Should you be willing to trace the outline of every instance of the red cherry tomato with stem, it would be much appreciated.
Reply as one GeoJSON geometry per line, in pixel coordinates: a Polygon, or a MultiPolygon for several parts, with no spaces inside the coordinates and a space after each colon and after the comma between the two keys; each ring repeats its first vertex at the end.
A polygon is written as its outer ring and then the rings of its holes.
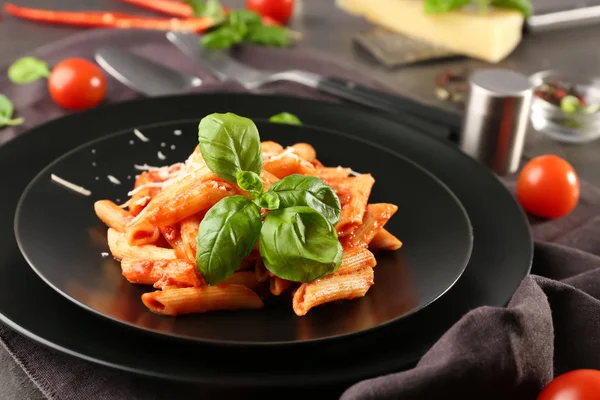
{"type": "Polygon", "coordinates": [[[295,0],[246,0],[246,7],[247,9],[255,12],[264,17],[269,17],[278,22],[285,24],[290,18],[294,10],[295,0]]]}
{"type": "Polygon", "coordinates": [[[544,155],[530,160],[521,171],[517,183],[517,197],[524,210],[530,214],[546,218],[557,218],[567,215],[574,209],[578,202],[580,194],[580,185],[578,177],[572,166],[566,161],[556,155],[544,155]]]}
{"type": "Polygon", "coordinates": [[[587,369],[581,369],[568,372],[557,377],[546,386],[538,396],[537,400],[600,400],[600,371],[587,369]]]}
{"type": "Polygon", "coordinates": [[[96,106],[103,100],[106,90],[106,81],[102,72],[98,66],[91,62],[81,58],[70,58],[62,61],[54,67],[48,81],[48,88],[51,96],[56,103],[63,107],[73,110],[80,110],[90,108],[96,106]]]}

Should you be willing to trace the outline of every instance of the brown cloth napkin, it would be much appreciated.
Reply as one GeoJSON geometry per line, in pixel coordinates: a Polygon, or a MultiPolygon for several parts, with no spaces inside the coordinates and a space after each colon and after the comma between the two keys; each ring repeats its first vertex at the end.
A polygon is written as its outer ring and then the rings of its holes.
{"type": "MultiPolygon", "coordinates": [[[[413,369],[361,382],[348,389],[342,396],[342,400],[374,399],[440,399],[533,400],[553,377],[574,369],[600,369],[600,189],[583,182],[580,203],[569,216],[552,221],[530,218],[535,244],[535,249],[532,273],[524,279],[506,308],[481,307],[468,313],[438,341],[413,369]]],[[[514,179],[508,179],[504,182],[514,194],[514,179]]]]}
{"type": "MultiPolygon", "coordinates": [[[[583,182],[581,203],[571,215],[555,221],[531,220],[536,243],[533,274],[524,279],[507,308],[482,307],[467,314],[439,340],[414,369],[358,383],[344,393],[342,399],[534,399],[542,388],[555,374],[578,368],[600,368],[600,190],[583,182]]],[[[87,399],[110,399],[249,398],[249,393],[210,394],[197,387],[147,379],[116,371],[52,351],[0,325],[0,342],[47,398],[64,400],[87,399]]],[[[74,56],[92,59],[93,50],[101,45],[115,44],[202,78],[207,82],[199,91],[242,91],[241,87],[232,83],[221,84],[171,47],[161,34],[146,32],[89,31],[31,53],[52,63],[74,56]]],[[[323,60],[303,49],[283,50],[251,48],[239,54],[243,60],[257,67],[273,69],[300,68],[323,74],[331,74],[370,86],[380,86],[377,82],[353,71],[323,60]]],[[[29,128],[67,113],[49,100],[43,81],[18,88],[8,82],[3,69],[0,73],[0,91],[12,98],[20,115],[26,118],[25,126],[0,130],[0,144],[29,128]]],[[[292,84],[283,83],[271,86],[261,92],[279,92],[315,98],[327,98],[315,91],[292,84]]],[[[132,91],[109,78],[107,101],[112,102],[137,97],[132,91]]],[[[316,390],[311,393],[317,398],[336,398],[342,390],[326,392],[316,390]]],[[[294,393],[278,393],[277,398],[292,398],[294,393]]],[[[514,179],[505,181],[512,191],[514,179]]]]}

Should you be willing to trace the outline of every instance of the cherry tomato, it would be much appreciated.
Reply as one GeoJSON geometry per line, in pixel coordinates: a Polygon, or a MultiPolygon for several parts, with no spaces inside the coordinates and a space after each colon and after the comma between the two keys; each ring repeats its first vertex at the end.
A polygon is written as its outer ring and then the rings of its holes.
{"type": "Polygon", "coordinates": [[[70,58],[62,61],[54,67],[48,81],[49,92],[56,103],[63,107],[74,110],[80,110],[93,107],[100,103],[104,97],[106,90],[106,84],[104,75],[98,66],[84,59],[78,58],[70,58]]]}
{"type": "Polygon", "coordinates": [[[246,0],[246,8],[259,14],[264,17],[269,17],[283,24],[285,24],[290,18],[293,12],[295,0],[246,0]]]}
{"type": "Polygon", "coordinates": [[[557,218],[567,215],[574,209],[578,202],[580,194],[580,186],[578,177],[572,166],[560,157],[552,155],[544,155],[533,159],[528,162],[520,173],[517,184],[517,197],[524,210],[531,214],[547,218],[557,218]]]}
{"type": "Polygon", "coordinates": [[[585,369],[581,369],[568,372],[557,377],[546,386],[538,396],[537,400],[600,400],[600,371],[585,369]]]}

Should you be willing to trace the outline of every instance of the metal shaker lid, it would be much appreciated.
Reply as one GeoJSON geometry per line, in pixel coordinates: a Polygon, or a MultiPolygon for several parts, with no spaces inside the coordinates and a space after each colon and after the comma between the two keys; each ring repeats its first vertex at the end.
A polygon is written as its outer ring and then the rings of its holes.
{"type": "Polygon", "coordinates": [[[515,112],[520,112],[519,106],[528,106],[529,98],[532,94],[532,90],[533,86],[528,77],[515,71],[499,69],[489,69],[476,72],[470,77],[470,97],[468,107],[468,112],[487,114],[498,114],[507,100],[516,105],[515,112]],[[526,100],[523,102],[518,100],[526,100]]]}
{"type": "Polygon", "coordinates": [[[470,91],[464,116],[459,146],[465,153],[491,168],[497,173],[501,175],[512,173],[517,170],[523,149],[533,91],[533,85],[526,76],[510,70],[489,69],[477,72],[470,77],[470,91]]]}

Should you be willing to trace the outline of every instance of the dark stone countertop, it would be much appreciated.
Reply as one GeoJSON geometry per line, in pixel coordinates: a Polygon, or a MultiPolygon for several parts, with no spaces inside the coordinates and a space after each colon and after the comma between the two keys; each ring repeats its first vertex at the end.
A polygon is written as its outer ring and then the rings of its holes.
{"type": "MultiPolygon", "coordinates": [[[[377,78],[394,89],[421,102],[446,107],[435,98],[433,87],[434,77],[445,68],[451,66],[466,66],[472,69],[493,67],[508,68],[527,74],[550,68],[567,71],[573,74],[590,75],[599,74],[600,62],[600,25],[526,36],[516,50],[507,59],[496,65],[463,58],[456,58],[434,63],[427,63],[390,70],[378,65],[361,49],[354,45],[352,38],[356,32],[369,29],[370,24],[359,18],[351,16],[336,8],[333,0],[302,0],[301,11],[291,24],[294,29],[303,33],[304,44],[330,58],[363,71],[377,78]]],[[[75,28],[26,22],[4,15],[0,23],[0,64],[5,64],[37,47],[66,37],[80,30],[75,28]]],[[[600,140],[586,145],[569,145],[558,143],[530,129],[525,152],[529,156],[551,153],[565,158],[575,167],[581,178],[600,185],[600,140]]],[[[38,399],[43,397],[37,388],[30,382],[4,349],[0,347],[0,357],[2,364],[0,371],[0,399],[38,399]]],[[[17,5],[45,8],[80,10],[112,10],[144,14],[138,8],[113,0],[12,0],[17,5]]],[[[225,4],[232,6],[243,6],[244,0],[224,0],[225,4]]],[[[7,2],[0,0],[0,6],[7,2]]]]}

